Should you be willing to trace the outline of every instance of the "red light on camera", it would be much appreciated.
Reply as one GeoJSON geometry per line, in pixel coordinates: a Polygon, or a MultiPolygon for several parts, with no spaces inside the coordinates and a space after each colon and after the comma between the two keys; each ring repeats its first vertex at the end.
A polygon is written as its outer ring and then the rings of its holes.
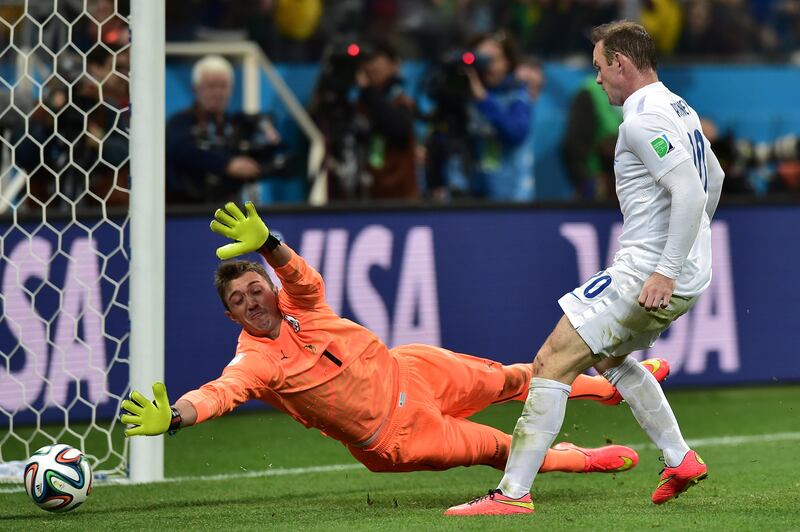
{"type": "Polygon", "coordinates": [[[347,48],[347,54],[352,57],[354,57],[358,56],[360,52],[360,48],[357,44],[353,43],[351,43],[347,48]]]}
{"type": "Polygon", "coordinates": [[[464,64],[469,65],[470,65],[474,64],[475,60],[475,55],[471,52],[465,52],[462,56],[462,60],[464,64]]]}

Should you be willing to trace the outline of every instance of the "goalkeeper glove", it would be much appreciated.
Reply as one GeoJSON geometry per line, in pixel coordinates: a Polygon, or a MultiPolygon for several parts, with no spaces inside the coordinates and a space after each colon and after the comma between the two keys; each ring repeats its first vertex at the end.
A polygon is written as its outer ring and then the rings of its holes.
{"type": "Polygon", "coordinates": [[[254,206],[251,202],[246,202],[245,207],[247,214],[246,217],[234,202],[228,202],[223,209],[218,209],[215,213],[215,218],[210,225],[211,231],[236,241],[217,248],[216,254],[219,259],[226,260],[240,255],[259,250],[267,240],[270,234],[269,230],[257,213],[254,206]]]}
{"type": "Polygon", "coordinates": [[[180,423],[180,415],[175,419],[177,411],[173,412],[169,402],[165,385],[157,381],[152,387],[155,400],[151,401],[137,391],[131,391],[129,398],[121,402],[121,407],[125,412],[120,417],[120,422],[134,426],[125,431],[125,436],[150,435],[158,435],[178,428],[180,423]]]}

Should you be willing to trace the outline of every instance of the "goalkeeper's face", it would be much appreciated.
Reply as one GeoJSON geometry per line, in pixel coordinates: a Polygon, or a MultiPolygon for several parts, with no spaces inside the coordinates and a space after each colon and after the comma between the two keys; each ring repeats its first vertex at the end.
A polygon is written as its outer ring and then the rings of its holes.
{"type": "Polygon", "coordinates": [[[252,336],[267,337],[274,339],[278,337],[281,325],[281,314],[278,308],[277,291],[269,282],[256,272],[248,271],[239,277],[230,281],[226,290],[227,316],[233,321],[239,324],[252,336]]]}

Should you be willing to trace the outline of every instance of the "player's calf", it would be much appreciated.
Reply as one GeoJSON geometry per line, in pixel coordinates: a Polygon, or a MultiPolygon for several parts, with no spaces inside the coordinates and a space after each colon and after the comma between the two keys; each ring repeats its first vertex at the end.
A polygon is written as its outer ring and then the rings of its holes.
{"type": "MultiPolygon", "coordinates": [[[[641,363],[655,378],[659,383],[664,381],[668,376],[670,372],[670,367],[669,363],[666,359],[658,358],[652,358],[642,361],[641,363]]],[[[622,396],[616,388],[612,385],[613,392],[607,397],[593,399],[604,404],[613,406],[621,403],[623,399],[622,396]]],[[[592,399],[591,397],[585,397],[588,399],[592,399]]]]}

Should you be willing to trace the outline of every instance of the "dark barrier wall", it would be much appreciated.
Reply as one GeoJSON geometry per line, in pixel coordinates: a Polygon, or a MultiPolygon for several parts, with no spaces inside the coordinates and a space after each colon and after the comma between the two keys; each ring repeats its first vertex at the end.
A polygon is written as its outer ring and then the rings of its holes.
{"type": "MultiPolygon", "coordinates": [[[[621,225],[618,213],[606,210],[497,209],[482,210],[265,213],[265,221],[325,276],[328,301],[334,309],[374,330],[390,345],[421,341],[506,362],[529,361],[561,314],[556,300],[594,274],[612,257],[621,225]]],[[[649,353],[669,359],[674,370],[668,385],[688,386],[800,380],[796,302],[800,300],[796,228],[800,225],[800,207],[723,207],[714,221],[714,282],[690,314],[678,320],[649,353]]],[[[128,293],[109,280],[124,275],[122,256],[107,245],[113,235],[111,230],[68,233],[65,241],[76,248],[76,261],[50,256],[52,239],[43,237],[32,242],[17,230],[9,232],[4,242],[6,254],[15,257],[19,265],[1,264],[3,319],[0,323],[0,351],[7,354],[17,348],[19,335],[28,333],[28,348],[48,351],[46,357],[13,356],[9,367],[0,365],[0,404],[7,412],[24,406],[24,400],[40,407],[45,400],[61,405],[74,403],[75,386],[66,384],[68,371],[83,378],[81,396],[104,405],[99,414],[113,414],[114,405],[106,389],[118,394],[125,388],[125,365],[115,371],[107,384],[95,368],[128,348],[103,337],[99,326],[110,332],[125,331],[124,313],[108,309],[110,297],[125,303],[128,293]],[[56,288],[66,288],[62,305],[69,308],[68,315],[55,320],[56,288]],[[59,330],[78,326],[83,341],[77,344],[59,330]],[[20,283],[30,289],[41,286],[34,303],[18,287],[20,283]],[[114,257],[105,269],[94,248],[114,257]],[[45,334],[58,348],[42,347],[45,334]],[[42,382],[46,374],[52,386],[42,382]]],[[[172,399],[216,376],[234,355],[238,329],[225,316],[212,284],[216,247],[224,241],[208,230],[209,217],[170,218],[167,226],[166,379],[172,399]]],[[[52,416],[63,415],[55,407],[52,416]]]]}

